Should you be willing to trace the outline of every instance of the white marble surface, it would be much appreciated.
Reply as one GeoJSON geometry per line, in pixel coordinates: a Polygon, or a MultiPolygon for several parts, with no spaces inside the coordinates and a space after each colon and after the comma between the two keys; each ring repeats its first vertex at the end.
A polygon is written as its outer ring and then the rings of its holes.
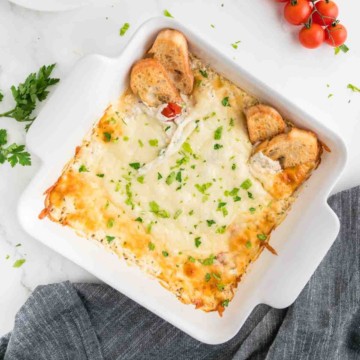
{"type": "MultiPolygon", "coordinates": [[[[223,51],[246,68],[319,118],[343,136],[350,150],[349,164],[337,190],[360,184],[360,143],[358,139],[360,131],[360,93],[352,93],[345,87],[350,82],[360,87],[360,24],[357,20],[360,4],[337,0],[341,13],[341,18],[349,31],[348,45],[351,49],[350,53],[334,56],[332,48],[324,47],[315,51],[304,50],[296,43],[296,29],[289,26],[281,20],[280,6],[273,0],[256,0],[251,2],[243,0],[187,0],[174,2],[166,0],[93,1],[91,6],[63,12],[39,12],[12,5],[5,0],[0,0],[0,87],[5,93],[6,97],[0,105],[0,113],[11,107],[12,101],[9,89],[12,84],[16,84],[44,64],[57,63],[56,75],[62,78],[68,73],[74,63],[85,54],[96,53],[113,56],[119,53],[137,26],[149,17],[161,15],[165,7],[178,19],[212,40],[223,51]],[[132,24],[126,36],[120,37],[117,32],[124,22],[132,24]],[[238,50],[233,49],[230,44],[241,39],[238,50]],[[328,99],[330,93],[335,95],[328,99]]],[[[40,165],[33,156],[33,165],[27,168],[17,167],[13,169],[6,165],[0,167],[0,336],[12,328],[16,312],[37,285],[67,280],[76,281],[97,281],[94,277],[74,264],[53,252],[25,234],[19,226],[16,214],[17,199],[40,165]],[[15,259],[26,258],[26,262],[19,270],[12,267],[15,259]]],[[[9,129],[10,141],[24,142],[25,137],[22,125],[10,119],[0,118],[0,128],[9,129]]]]}

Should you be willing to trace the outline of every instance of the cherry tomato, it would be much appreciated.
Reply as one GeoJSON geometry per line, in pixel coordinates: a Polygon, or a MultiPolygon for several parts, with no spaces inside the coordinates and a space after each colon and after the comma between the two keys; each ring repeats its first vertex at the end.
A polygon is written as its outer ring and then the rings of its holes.
{"type": "Polygon", "coordinates": [[[181,113],[182,107],[175,103],[168,103],[168,105],[162,110],[161,114],[166,117],[168,118],[172,118],[181,113]]]}
{"type": "Polygon", "coordinates": [[[347,31],[345,27],[341,24],[340,24],[336,22],[331,25],[327,26],[325,29],[325,42],[334,47],[337,47],[344,44],[347,38],[347,31]]]}
{"type": "Polygon", "coordinates": [[[311,14],[312,8],[308,0],[292,0],[286,4],[284,8],[284,16],[286,20],[290,23],[294,25],[299,25],[306,22],[311,14]]]}
{"type": "Polygon", "coordinates": [[[302,45],[307,48],[312,49],[319,47],[324,41],[325,39],[325,32],[323,28],[318,24],[313,23],[309,26],[305,26],[300,30],[299,35],[299,40],[302,45]]]}
{"type": "Polygon", "coordinates": [[[327,25],[331,25],[336,19],[338,15],[339,11],[337,6],[336,3],[330,0],[322,0],[317,2],[314,6],[315,11],[312,17],[312,21],[323,26],[327,25]]]}

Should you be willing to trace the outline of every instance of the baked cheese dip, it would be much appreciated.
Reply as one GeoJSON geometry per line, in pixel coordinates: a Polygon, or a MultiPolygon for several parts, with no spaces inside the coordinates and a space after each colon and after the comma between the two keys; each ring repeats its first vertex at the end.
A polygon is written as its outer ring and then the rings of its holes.
{"type": "MultiPolygon", "coordinates": [[[[276,253],[269,243],[270,233],[282,221],[294,200],[293,193],[319,163],[321,147],[315,135],[311,132],[294,128],[286,124],[264,129],[258,124],[265,120],[271,122],[272,115],[258,100],[215,72],[202,61],[186,53],[190,70],[193,75],[193,85],[190,92],[173,87],[168,91],[175,91],[176,102],[161,101],[160,90],[150,82],[145,95],[130,89],[121,96],[118,102],[109,106],[100,120],[85,138],[55,184],[47,191],[44,209],[40,216],[73,228],[79,235],[97,241],[116,255],[155,277],[183,302],[205,311],[217,311],[221,314],[234,296],[237,285],[249,266],[259,255],[264,248],[276,253]],[[263,134],[267,131],[275,134],[268,138],[263,134]],[[251,119],[258,127],[249,128],[251,119]],[[299,152],[290,160],[291,151],[299,152]],[[290,162],[290,166],[285,166],[283,162],[290,162]],[[143,101],[146,95],[150,101],[143,101]]],[[[141,73],[146,81],[154,66],[141,73]]],[[[169,75],[170,86],[180,80],[169,75]]]]}

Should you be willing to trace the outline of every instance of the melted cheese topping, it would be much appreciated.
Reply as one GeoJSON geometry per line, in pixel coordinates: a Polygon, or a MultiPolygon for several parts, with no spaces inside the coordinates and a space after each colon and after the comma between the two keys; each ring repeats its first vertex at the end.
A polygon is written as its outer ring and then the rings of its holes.
{"type": "MultiPolygon", "coordinates": [[[[185,303],[191,303],[206,311],[217,310],[221,312],[234,295],[234,290],[249,264],[255,260],[269,239],[270,232],[283,218],[293,199],[289,196],[285,199],[277,200],[253,174],[249,165],[252,149],[247,132],[243,109],[254,104],[258,101],[208,68],[208,77],[201,76],[199,70],[205,67],[196,58],[192,60],[197,85],[191,97],[187,101],[187,111],[177,125],[159,120],[156,111],[150,111],[130,92],[125,93],[117,104],[111,106],[67,166],[58,181],[49,191],[46,202],[48,215],[53,220],[72,227],[80,234],[98,241],[115,253],[160,279],[163,285],[173,292],[185,303]]],[[[274,173],[279,169],[273,163],[274,173]]]]}

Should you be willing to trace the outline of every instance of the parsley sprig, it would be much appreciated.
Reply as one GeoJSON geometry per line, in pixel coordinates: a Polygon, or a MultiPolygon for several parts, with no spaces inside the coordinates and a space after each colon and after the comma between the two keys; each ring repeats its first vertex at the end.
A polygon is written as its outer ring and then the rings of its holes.
{"type": "Polygon", "coordinates": [[[42,101],[46,99],[49,93],[48,87],[53,85],[59,82],[59,79],[50,77],[53,70],[56,64],[53,64],[48,66],[42,66],[37,73],[31,73],[26,79],[24,83],[20,83],[18,87],[12,86],[11,89],[13,97],[16,103],[14,108],[4,113],[0,114],[0,117],[9,117],[14,119],[19,122],[26,122],[26,131],[29,129],[36,117],[31,115],[36,107],[38,101],[42,101]]]}
{"type": "Polygon", "coordinates": [[[8,146],[7,146],[7,131],[4,129],[0,129],[0,164],[4,164],[7,160],[13,168],[17,163],[23,166],[27,166],[31,165],[31,161],[30,154],[25,151],[25,145],[18,145],[14,143],[8,146]]]}

